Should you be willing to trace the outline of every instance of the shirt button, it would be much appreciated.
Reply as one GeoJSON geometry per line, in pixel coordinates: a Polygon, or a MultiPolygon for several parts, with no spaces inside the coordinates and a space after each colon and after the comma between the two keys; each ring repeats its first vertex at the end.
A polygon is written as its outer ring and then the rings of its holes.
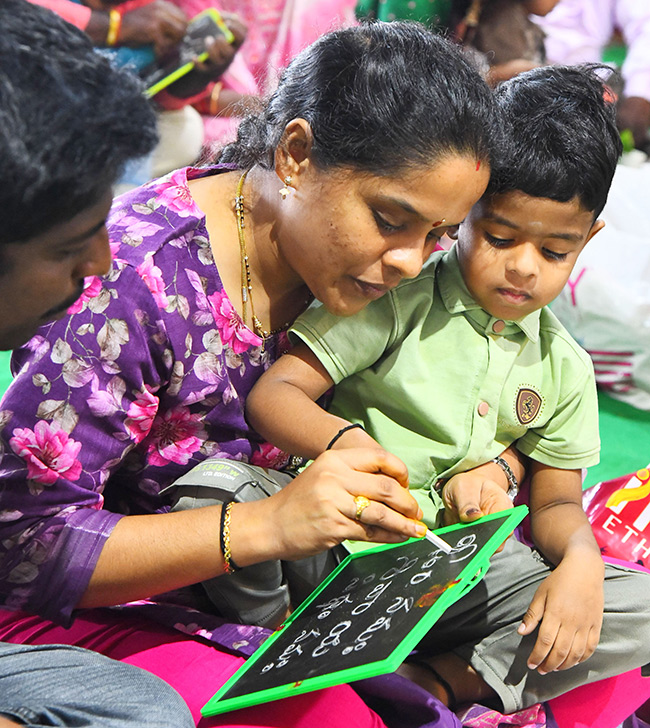
{"type": "Polygon", "coordinates": [[[488,414],[490,408],[488,403],[484,401],[479,404],[477,409],[478,413],[481,417],[483,417],[488,414]]]}
{"type": "Polygon", "coordinates": [[[502,320],[498,320],[493,323],[492,328],[493,332],[498,333],[502,332],[505,327],[505,322],[502,320]]]}

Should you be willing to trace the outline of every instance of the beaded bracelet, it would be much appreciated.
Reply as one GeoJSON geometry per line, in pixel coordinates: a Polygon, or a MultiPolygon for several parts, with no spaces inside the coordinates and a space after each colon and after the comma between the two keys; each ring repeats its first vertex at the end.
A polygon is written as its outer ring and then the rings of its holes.
{"type": "Polygon", "coordinates": [[[497,456],[491,460],[500,467],[505,473],[508,484],[508,489],[507,494],[510,499],[514,501],[519,491],[519,484],[515,475],[510,466],[504,458],[497,456]]]}
{"type": "Polygon", "coordinates": [[[354,423],[356,424],[351,424],[344,427],[339,430],[329,443],[326,448],[326,450],[330,450],[340,437],[346,432],[352,429],[357,428],[364,429],[363,425],[358,423],[354,423]]]}
{"type": "Polygon", "coordinates": [[[109,12],[109,22],[106,40],[106,44],[108,47],[112,47],[116,45],[118,40],[122,22],[122,15],[118,9],[112,8],[109,12]]]}
{"type": "Polygon", "coordinates": [[[222,507],[220,529],[220,545],[224,560],[224,573],[230,574],[241,569],[236,564],[231,554],[230,537],[231,513],[234,503],[230,502],[222,507]]]}

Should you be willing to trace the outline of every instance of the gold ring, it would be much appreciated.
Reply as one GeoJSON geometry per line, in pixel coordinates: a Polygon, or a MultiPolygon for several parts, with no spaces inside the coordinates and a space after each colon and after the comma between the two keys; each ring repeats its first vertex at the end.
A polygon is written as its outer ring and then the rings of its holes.
{"type": "Polygon", "coordinates": [[[354,502],[356,506],[355,520],[360,521],[363,512],[370,504],[370,500],[366,497],[362,495],[354,497],[354,502]]]}

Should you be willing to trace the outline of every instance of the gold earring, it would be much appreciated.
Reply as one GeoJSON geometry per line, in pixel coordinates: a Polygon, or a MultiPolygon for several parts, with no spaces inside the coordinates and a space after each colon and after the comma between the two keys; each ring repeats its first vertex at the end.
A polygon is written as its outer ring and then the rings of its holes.
{"type": "Polygon", "coordinates": [[[286,176],[283,181],[285,185],[278,191],[283,200],[290,194],[290,190],[291,186],[292,178],[291,176],[286,176]]]}

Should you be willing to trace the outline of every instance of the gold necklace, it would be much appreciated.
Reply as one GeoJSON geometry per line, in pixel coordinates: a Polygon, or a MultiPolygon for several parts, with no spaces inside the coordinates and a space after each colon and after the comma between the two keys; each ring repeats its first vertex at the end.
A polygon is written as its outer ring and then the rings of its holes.
{"type": "MultiPolygon", "coordinates": [[[[264,347],[264,342],[269,338],[287,329],[293,321],[290,321],[278,328],[267,332],[254,312],[253,295],[249,259],[247,253],[244,228],[245,228],[245,221],[243,187],[248,171],[244,171],[238,183],[235,201],[235,210],[240,250],[241,274],[242,318],[245,324],[247,317],[247,304],[250,304],[251,319],[253,330],[262,340],[262,351],[264,347]]],[[[311,292],[306,300],[305,305],[312,300],[311,292]]]]}

